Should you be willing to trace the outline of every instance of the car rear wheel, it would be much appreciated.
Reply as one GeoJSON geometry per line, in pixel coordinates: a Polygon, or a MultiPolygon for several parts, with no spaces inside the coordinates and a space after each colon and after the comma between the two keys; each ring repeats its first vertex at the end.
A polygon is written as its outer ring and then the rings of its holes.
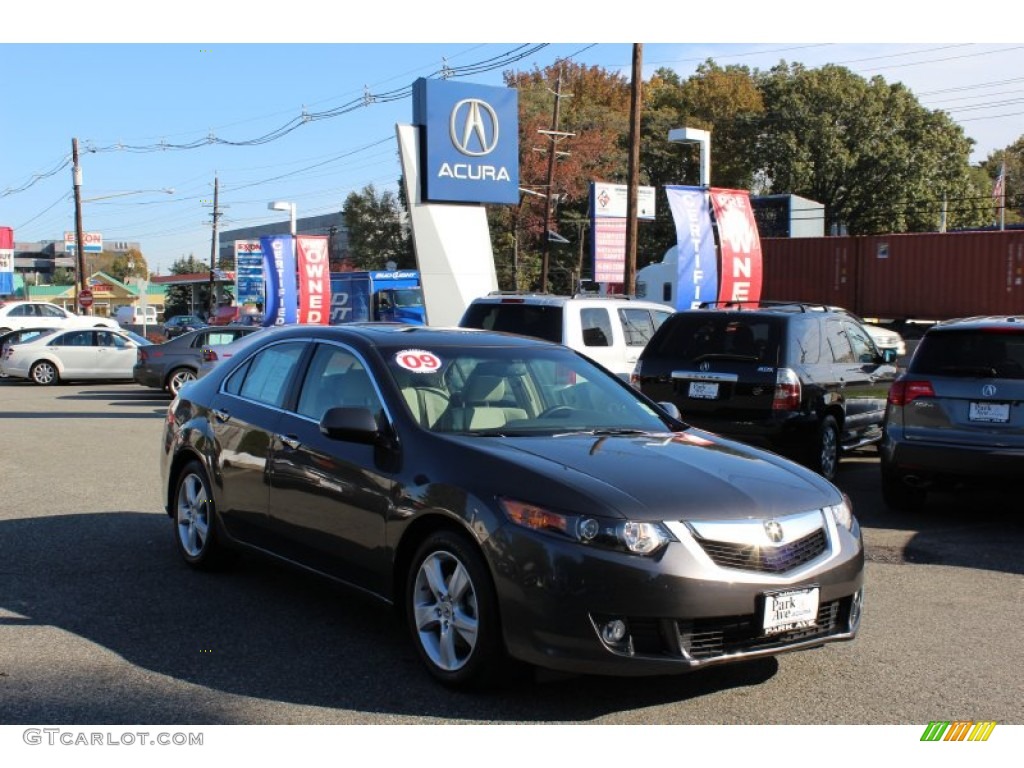
{"type": "Polygon", "coordinates": [[[181,388],[186,384],[197,379],[196,372],[188,368],[180,368],[173,371],[167,380],[166,388],[171,394],[176,396],[181,388]]]}
{"type": "Polygon", "coordinates": [[[406,595],[406,617],[416,649],[432,675],[442,683],[455,687],[478,687],[492,681],[504,658],[498,623],[497,601],[488,571],[479,550],[464,536],[451,531],[439,531],[429,536],[419,548],[409,571],[406,595]]]}
{"type": "Polygon", "coordinates": [[[905,483],[901,477],[895,473],[882,469],[882,490],[883,500],[888,507],[895,510],[909,512],[917,512],[923,509],[928,494],[925,489],[911,486],[905,483]]]}
{"type": "Polygon", "coordinates": [[[210,570],[225,564],[228,554],[219,543],[216,527],[216,513],[210,485],[205,471],[199,461],[191,461],[182,470],[178,477],[175,494],[174,525],[179,552],[189,565],[200,570],[210,570]]]}
{"type": "Polygon", "coordinates": [[[835,418],[829,415],[824,417],[819,425],[816,449],[810,456],[810,467],[830,481],[834,481],[837,474],[840,457],[840,442],[839,429],[835,418]]]}
{"type": "Polygon", "coordinates": [[[30,373],[30,378],[35,384],[45,386],[57,384],[59,380],[59,374],[55,365],[47,361],[38,361],[31,366],[30,373]]]}

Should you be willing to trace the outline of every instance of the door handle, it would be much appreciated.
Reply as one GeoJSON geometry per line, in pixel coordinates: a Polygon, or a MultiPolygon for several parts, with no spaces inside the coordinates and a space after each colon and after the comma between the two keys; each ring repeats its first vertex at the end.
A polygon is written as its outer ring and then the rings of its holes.
{"type": "Polygon", "coordinates": [[[214,409],[212,412],[216,420],[221,423],[225,423],[231,419],[230,414],[227,412],[222,410],[214,409]]]}
{"type": "Polygon", "coordinates": [[[279,434],[277,437],[284,445],[293,450],[298,449],[301,445],[301,441],[293,436],[279,434]]]}

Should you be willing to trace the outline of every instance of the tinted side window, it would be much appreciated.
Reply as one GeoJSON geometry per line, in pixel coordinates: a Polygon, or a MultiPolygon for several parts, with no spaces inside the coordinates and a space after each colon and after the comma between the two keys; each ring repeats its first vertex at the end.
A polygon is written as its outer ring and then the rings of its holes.
{"type": "Polygon", "coordinates": [[[826,335],[828,344],[831,351],[833,361],[837,363],[846,363],[855,362],[854,354],[843,325],[839,320],[829,320],[826,324],[826,335]]]}
{"type": "Polygon", "coordinates": [[[239,396],[277,407],[283,407],[289,383],[305,348],[305,344],[301,342],[290,342],[271,346],[257,353],[249,365],[247,374],[239,391],[239,396]]]}
{"type": "Polygon", "coordinates": [[[24,317],[32,315],[30,311],[32,309],[30,305],[19,305],[14,307],[9,311],[8,315],[12,317],[24,317]]]}
{"type": "Polygon", "coordinates": [[[44,305],[40,307],[39,315],[46,317],[63,318],[64,314],[59,308],[52,306],[44,305]]]}
{"type": "Polygon", "coordinates": [[[821,326],[818,320],[794,319],[791,324],[792,354],[795,359],[793,363],[812,365],[820,363],[821,335],[821,326]]]}
{"type": "Polygon", "coordinates": [[[855,360],[864,363],[870,363],[875,361],[877,354],[873,343],[867,333],[858,326],[850,323],[844,323],[847,334],[847,337],[852,347],[855,360]]]}
{"type": "Polygon", "coordinates": [[[470,305],[460,323],[462,327],[499,331],[535,337],[562,344],[563,311],[560,306],[519,303],[478,303],[470,305]]]}
{"type": "Polygon", "coordinates": [[[581,320],[582,334],[584,345],[590,347],[602,347],[611,345],[613,336],[610,317],[607,308],[583,308],[581,312],[581,320]]]}
{"type": "Polygon", "coordinates": [[[650,311],[646,309],[623,308],[618,310],[619,315],[622,325],[627,346],[645,346],[653,335],[656,328],[650,311]]]}
{"type": "Polygon", "coordinates": [[[93,346],[94,342],[93,338],[94,334],[92,331],[77,331],[64,334],[56,338],[51,342],[50,346],[74,346],[78,347],[87,346],[93,346]]]}
{"type": "Polygon", "coordinates": [[[328,409],[336,407],[367,407],[376,415],[381,409],[381,404],[368,373],[357,356],[348,349],[332,345],[322,344],[317,346],[304,381],[297,405],[297,412],[319,421],[328,409]]]}

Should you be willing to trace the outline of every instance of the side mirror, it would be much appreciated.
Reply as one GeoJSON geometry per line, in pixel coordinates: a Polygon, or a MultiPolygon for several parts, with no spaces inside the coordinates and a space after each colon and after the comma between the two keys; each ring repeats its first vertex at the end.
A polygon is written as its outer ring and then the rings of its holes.
{"type": "Polygon", "coordinates": [[[674,403],[665,401],[659,401],[657,404],[664,412],[674,419],[680,421],[682,420],[681,413],[678,408],[674,403]]]}
{"type": "Polygon", "coordinates": [[[362,407],[355,408],[347,407],[336,407],[327,410],[320,421],[320,431],[325,435],[333,439],[369,444],[373,444],[378,440],[379,432],[375,418],[369,409],[362,407]]]}
{"type": "Polygon", "coordinates": [[[882,351],[882,357],[885,363],[890,364],[895,364],[897,360],[898,356],[896,350],[890,348],[882,351]]]}

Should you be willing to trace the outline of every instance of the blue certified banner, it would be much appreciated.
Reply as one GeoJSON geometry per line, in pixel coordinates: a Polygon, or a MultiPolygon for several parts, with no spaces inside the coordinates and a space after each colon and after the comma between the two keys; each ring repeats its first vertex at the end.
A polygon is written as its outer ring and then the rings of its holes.
{"type": "Polygon", "coordinates": [[[675,305],[677,310],[691,309],[703,302],[713,302],[717,300],[718,279],[717,257],[712,228],[707,191],[700,187],[666,186],[666,193],[677,231],[678,267],[675,305]]]}
{"type": "Polygon", "coordinates": [[[289,235],[261,237],[260,242],[264,257],[264,269],[266,284],[266,297],[263,326],[292,324],[297,322],[297,289],[294,239],[289,235]]]}
{"type": "Polygon", "coordinates": [[[422,197],[426,202],[468,202],[514,204],[519,202],[519,177],[518,94],[515,89],[421,78],[414,82],[413,123],[421,127],[422,197]]]}

